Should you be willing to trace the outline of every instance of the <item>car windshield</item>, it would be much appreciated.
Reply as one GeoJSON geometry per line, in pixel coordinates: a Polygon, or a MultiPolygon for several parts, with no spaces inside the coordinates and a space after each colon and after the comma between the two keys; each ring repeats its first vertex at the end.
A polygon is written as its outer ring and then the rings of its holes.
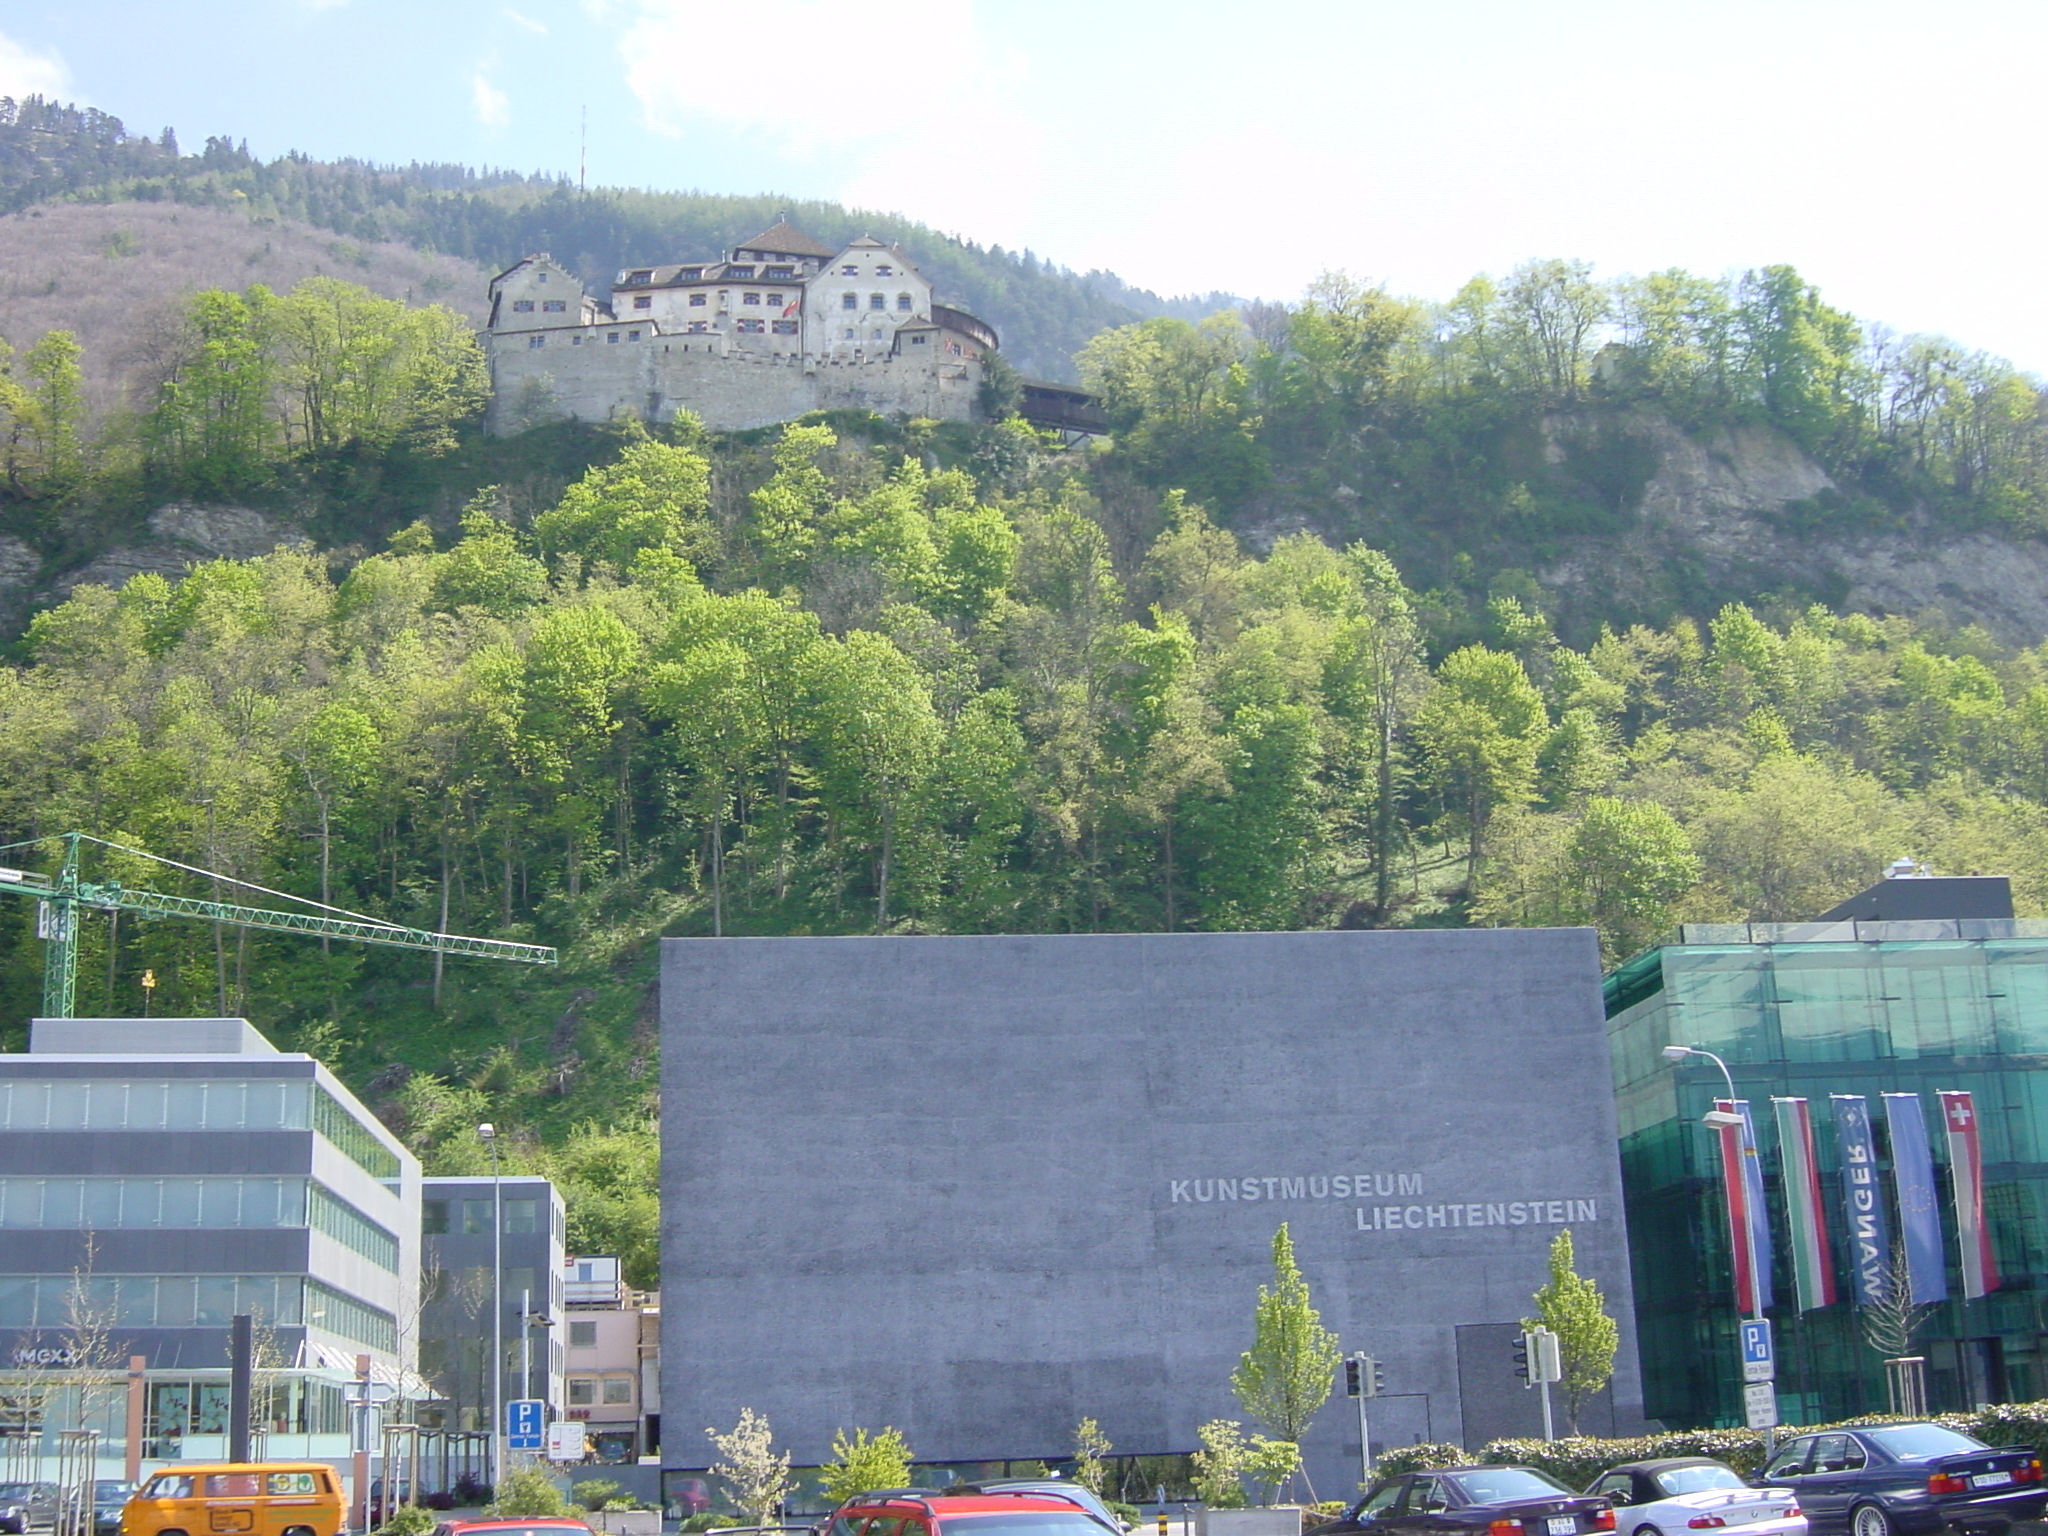
{"type": "Polygon", "coordinates": [[[1728,1467],[1717,1465],[1699,1465],[1671,1469],[1657,1475],[1656,1481],[1660,1491],[1669,1497],[1709,1490],[1740,1488],[1746,1486],[1740,1476],[1728,1467]]]}
{"type": "Polygon", "coordinates": [[[9,1499],[19,1499],[29,1497],[32,1492],[31,1485],[22,1483],[0,1484],[0,1498],[9,1499]]]}
{"type": "Polygon", "coordinates": [[[1471,1502],[1482,1504],[1541,1497],[1571,1492],[1561,1484],[1542,1473],[1523,1468],[1494,1468],[1457,1474],[1454,1480],[1471,1502]]]}
{"type": "Polygon", "coordinates": [[[1025,1510],[979,1514],[945,1514],[941,1520],[941,1527],[948,1536],[1102,1536],[1103,1524],[1078,1509],[1070,1510],[1025,1510]]]}
{"type": "Polygon", "coordinates": [[[1974,1437],[1931,1424],[1884,1427],[1862,1431],[1865,1437],[1898,1460],[1912,1460],[1989,1448],[1974,1437]]]}
{"type": "Polygon", "coordinates": [[[114,1480],[100,1480],[95,1483],[95,1497],[103,1500],[120,1498],[124,1499],[133,1491],[134,1485],[124,1481],[114,1480]]]}

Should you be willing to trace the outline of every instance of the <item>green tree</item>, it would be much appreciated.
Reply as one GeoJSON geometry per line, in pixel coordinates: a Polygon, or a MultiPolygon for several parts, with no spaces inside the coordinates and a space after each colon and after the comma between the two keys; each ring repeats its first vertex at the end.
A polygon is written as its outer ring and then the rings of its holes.
{"type": "Polygon", "coordinates": [[[821,1486],[825,1494],[835,1505],[858,1495],[885,1489],[900,1489],[909,1484],[912,1453],[901,1432],[890,1426],[871,1437],[865,1428],[857,1428],[850,1440],[843,1429],[836,1430],[831,1444],[832,1460],[821,1469],[821,1486]]]}
{"type": "Polygon", "coordinates": [[[789,1451],[774,1452],[769,1420],[749,1407],[743,1407],[737,1425],[728,1433],[706,1428],[719,1458],[709,1470],[726,1483],[734,1501],[751,1524],[767,1525],[791,1488],[789,1451]]]}
{"type": "Polygon", "coordinates": [[[485,1510],[486,1517],[496,1519],[564,1519],[572,1513],[569,1504],[544,1468],[533,1466],[514,1468],[505,1472],[494,1490],[495,1497],[485,1510]]]}
{"type": "Polygon", "coordinates": [[[543,555],[551,560],[566,553],[625,572],[642,551],[669,551],[698,568],[716,556],[718,533],[709,516],[711,465],[697,449],[647,440],[628,446],[614,462],[593,467],[566,490],[559,504],[538,516],[533,529],[543,555]]]}
{"type": "Polygon", "coordinates": [[[1541,1326],[1558,1335],[1562,1379],[1561,1385],[1569,1428],[1576,1435],[1582,1407],[1610,1381],[1619,1344],[1618,1324],[1607,1313],[1597,1282],[1576,1272],[1572,1234],[1567,1228],[1555,1235],[1549,1253],[1549,1282],[1534,1294],[1535,1317],[1522,1320],[1525,1329],[1541,1326]]]}
{"type": "Polygon", "coordinates": [[[1341,1352],[1336,1335],[1323,1328],[1296,1260],[1287,1223],[1278,1227],[1272,1246],[1274,1277],[1271,1287],[1261,1286],[1255,1314],[1253,1347],[1242,1355],[1231,1377],[1233,1391],[1246,1411],[1275,1440],[1300,1444],[1315,1414],[1329,1397],[1341,1352]]]}
{"type": "Polygon", "coordinates": [[[1106,1459],[1114,1447],[1094,1417],[1083,1417],[1077,1425],[1074,1434],[1074,1479],[1099,1497],[1107,1498],[1109,1469],[1106,1459]]]}

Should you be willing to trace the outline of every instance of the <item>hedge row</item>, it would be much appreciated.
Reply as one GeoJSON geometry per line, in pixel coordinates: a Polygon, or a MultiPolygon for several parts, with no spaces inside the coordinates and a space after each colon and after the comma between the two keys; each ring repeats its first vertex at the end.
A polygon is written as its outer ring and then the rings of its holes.
{"type": "MultiPolygon", "coordinates": [[[[1474,1454],[1450,1443],[1422,1443],[1392,1448],[1379,1457],[1375,1470],[1383,1477],[1423,1468],[1476,1463],[1522,1465],[1546,1472],[1572,1488],[1584,1488],[1609,1467],[1626,1462],[1663,1457],[1704,1456],[1721,1460],[1749,1477],[1760,1473],[1765,1461],[1762,1434],[1757,1431],[1730,1428],[1675,1431],[1627,1438],[1570,1437],[1549,1442],[1516,1438],[1495,1439],[1474,1454]]],[[[1973,1412],[1932,1415],[1928,1419],[1998,1446],[2048,1447],[2048,1400],[2029,1403],[1990,1406],[1973,1412]]],[[[1788,1427],[1779,1431],[1780,1437],[1822,1429],[1901,1421],[1897,1415],[1867,1415],[1832,1425],[1788,1427]]]]}

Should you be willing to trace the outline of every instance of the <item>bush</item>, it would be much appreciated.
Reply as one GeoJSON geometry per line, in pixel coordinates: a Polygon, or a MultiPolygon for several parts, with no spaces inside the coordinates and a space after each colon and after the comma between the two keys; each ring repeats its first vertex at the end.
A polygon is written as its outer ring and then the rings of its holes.
{"type": "Polygon", "coordinates": [[[635,1496],[623,1491],[617,1482],[605,1479],[592,1479],[572,1484],[572,1496],[578,1504],[591,1511],[609,1510],[626,1511],[639,1509],[643,1507],[635,1496]]]}
{"type": "Polygon", "coordinates": [[[1375,1480],[1418,1470],[1457,1465],[1469,1459],[1461,1447],[1445,1442],[1419,1442],[1412,1444],[1390,1448],[1379,1457],[1374,1466],[1375,1480]]]}
{"type": "Polygon", "coordinates": [[[739,1525],[745,1523],[735,1515],[706,1512],[689,1517],[679,1525],[680,1536],[702,1536],[702,1533],[739,1525]]]}
{"type": "Polygon", "coordinates": [[[568,1516],[573,1512],[561,1491],[547,1474],[538,1468],[520,1468],[505,1473],[497,1491],[498,1496],[484,1511],[491,1518],[559,1518],[568,1516]]]}
{"type": "Polygon", "coordinates": [[[377,1528],[378,1536],[422,1536],[433,1528],[437,1522],[429,1511],[418,1504],[408,1502],[391,1511],[382,1525],[377,1528]]]}

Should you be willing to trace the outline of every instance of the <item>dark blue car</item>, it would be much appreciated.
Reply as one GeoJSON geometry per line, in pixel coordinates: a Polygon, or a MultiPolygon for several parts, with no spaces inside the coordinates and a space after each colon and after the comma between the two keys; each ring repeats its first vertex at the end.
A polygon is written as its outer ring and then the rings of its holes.
{"type": "Polygon", "coordinates": [[[1994,1449],[1969,1436],[1932,1423],[1906,1423],[1803,1435],[1789,1442],[1768,1465],[1761,1481],[1794,1490],[1813,1536],[1934,1536],[1951,1530],[1973,1536],[1999,1536],[2013,1521],[2039,1519],[2048,1498],[2039,1457],[2030,1449],[1994,1449]]]}

